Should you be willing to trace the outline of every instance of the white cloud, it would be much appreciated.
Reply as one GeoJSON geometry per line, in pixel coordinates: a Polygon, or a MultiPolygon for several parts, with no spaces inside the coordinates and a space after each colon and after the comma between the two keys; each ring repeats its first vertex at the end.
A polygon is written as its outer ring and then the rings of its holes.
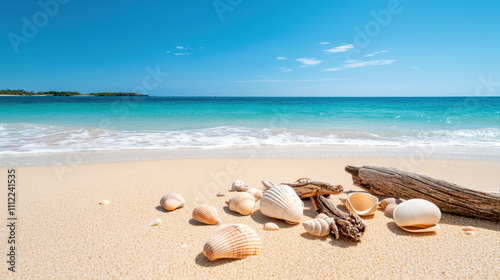
{"type": "Polygon", "coordinates": [[[342,69],[340,68],[326,68],[328,69],[324,69],[324,71],[338,71],[342,69]]]}
{"type": "Polygon", "coordinates": [[[384,50],[380,51],[374,52],[363,56],[366,57],[371,57],[377,54],[382,53],[386,53],[390,51],[384,50]]]}
{"type": "Polygon", "coordinates": [[[371,61],[367,61],[347,62],[348,63],[343,66],[346,68],[355,68],[367,66],[384,65],[390,64],[396,61],[397,60],[375,60],[371,61]]]}
{"type": "Polygon", "coordinates": [[[420,68],[418,67],[410,67],[411,69],[415,69],[415,70],[420,68]]]}
{"type": "Polygon", "coordinates": [[[171,51],[167,51],[167,54],[171,53],[169,52],[171,51]]]}
{"type": "Polygon", "coordinates": [[[191,55],[191,53],[174,53],[174,55],[178,56],[191,55]]]}
{"type": "Polygon", "coordinates": [[[293,71],[293,70],[286,67],[282,67],[279,69],[283,72],[288,72],[293,71]]]}
{"type": "Polygon", "coordinates": [[[310,58],[312,59],[306,58],[299,58],[295,60],[298,61],[304,64],[304,65],[300,66],[302,67],[315,66],[323,62],[323,60],[319,60],[315,58],[310,58]]]}
{"type": "Polygon", "coordinates": [[[331,43],[329,42],[320,42],[319,44],[323,45],[327,45],[331,43]]]}
{"type": "Polygon", "coordinates": [[[354,46],[353,44],[350,44],[346,45],[338,46],[328,50],[324,50],[325,52],[330,53],[336,53],[345,52],[353,48],[354,46]]]}
{"type": "Polygon", "coordinates": [[[176,46],[177,49],[183,49],[185,47],[181,46],[176,46]]]}
{"type": "Polygon", "coordinates": [[[275,59],[280,60],[286,60],[289,58],[285,57],[278,57],[275,59]]]}

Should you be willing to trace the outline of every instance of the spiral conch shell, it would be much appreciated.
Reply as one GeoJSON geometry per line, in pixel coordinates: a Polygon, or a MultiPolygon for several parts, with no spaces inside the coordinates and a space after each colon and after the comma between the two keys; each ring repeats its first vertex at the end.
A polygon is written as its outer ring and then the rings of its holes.
{"type": "Polygon", "coordinates": [[[259,201],[263,194],[263,191],[255,188],[250,188],[245,192],[249,193],[254,196],[256,202],[259,201]]]}
{"type": "Polygon", "coordinates": [[[309,221],[305,222],[302,223],[302,224],[305,230],[312,235],[319,236],[325,236],[329,234],[330,230],[330,225],[327,221],[327,220],[320,218],[316,218],[309,221]]]}
{"type": "Polygon", "coordinates": [[[214,225],[215,224],[219,224],[221,221],[215,208],[209,205],[204,204],[198,206],[193,210],[192,215],[193,219],[199,222],[206,224],[214,225]]]}
{"type": "Polygon", "coordinates": [[[346,207],[351,213],[355,213],[361,216],[366,216],[374,214],[377,208],[378,204],[378,198],[367,193],[353,193],[349,194],[345,203],[346,207]]]}
{"type": "Polygon", "coordinates": [[[418,233],[435,231],[439,228],[438,224],[441,217],[441,211],[434,203],[421,199],[411,199],[400,204],[394,209],[393,218],[396,224],[401,228],[406,231],[418,233]]]}
{"type": "Polygon", "coordinates": [[[233,182],[231,190],[233,191],[244,192],[249,188],[242,180],[237,180],[233,182]]]}
{"type": "Polygon", "coordinates": [[[250,215],[252,212],[255,205],[255,197],[249,193],[244,192],[226,201],[226,203],[229,207],[230,210],[237,212],[243,215],[250,215]]]}
{"type": "Polygon", "coordinates": [[[161,198],[160,203],[163,208],[169,211],[171,211],[181,207],[183,207],[186,202],[182,196],[178,194],[174,193],[168,193],[161,198]]]}
{"type": "Polygon", "coordinates": [[[222,225],[214,234],[210,236],[203,249],[203,254],[211,261],[224,258],[234,258],[241,259],[250,256],[259,255],[262,249],[262,246],[260,238],[254,230],[248,226],[241,224],[234,224],[230,225],[222,225]]]}
{"type": "Polygon", "coordinates": [[[400,202],[399,199],[394,198],[390,197],[391,198],[386,198],[380,201],[378,205],[381,208],[385,210],[388,205],[393,204],[398,204],[400,202]]]}
{"type": "Polygon", "coordinates": [[[303,215],[303,204],[301,200],[297,195],[294,190],[290,187],[285,185],[276,185],[266,191],[260,200],[260,211],[265,215],[269,217],[275,218],[282,219],[288,222],[288,223],[295,224],[299,223],[303,215]]]}

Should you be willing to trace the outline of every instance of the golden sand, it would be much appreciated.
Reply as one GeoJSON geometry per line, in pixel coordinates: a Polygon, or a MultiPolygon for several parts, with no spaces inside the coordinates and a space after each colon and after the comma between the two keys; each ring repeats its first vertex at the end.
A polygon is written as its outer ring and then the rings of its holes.
{"type": "MultiPolygon", "coordinates": [[[[77,165],[63,170],[59,167],[17,167],[17,207],[18,215],[17,244],[18,266],[16,274],[8,273],[6,264],[3,260],[0,278],[32,279],[105,278],[188,278],[265,279],[270,278],[315,279],[319,278],[358,279],[500,279],[500,223],[443,214],[437,234],[412,234],[402,231],[379,209],[373,218],[365,218],[368,227],[360,243],[328,237],[315,237],[307,234],[301,225],[290,225],[283,221],[265,217],[258,211],[247,217],[229,210],[224,201],[232,196],[228,192],[234,179],[241,179],[251,187],[262,188],[260,181],[291,182],[303,177],[344,185],[346,191],[359,189],[353,186],[350,175],[344,172],[344,166],[369,164],[399,167],[402,159],[362,158],[333,158],[329,159],[194,159],[77,165]],[[216,207],[223,224],[239,223],[248,225],[260,235],[263,245],[261,255],[241,260],[226,260],[208,261],[201,252],[205,242],[218,226],[201,225],[190,218],[194,206],[204,203],[216,207]],[[169,192],[180,193],[186,200],[186,206],[167,213],[159,204],[160,197],[169,192]],[[280,226],[280,231],[265,231],[262,226],[270,221],[280,226]],[[466,226],[476,227],[475,235],[468,235],[461,229],[466,226]],[[156,218],[163,220],[159,226],[149,226],[156,218]],[[101,200],[110,200],[109,205],[100,205],[101,200]],[[224,192],[227,196],[217,197],[218,192],[224,192]]],[[[500,187],[500,162],[426,160],[407,165],[417,172],[475,189],[497,191],[500,187]]],[[[305,200],[304,222],[316,216],[309,200],[305,200]]],[[[6,187],[2,187],[0,209],[6,222],[6,187]]],[[[0,182],[5,186],[7,171],[4,167],[0,171],[0,182]]],[[[7,243],[1,241],[0,253],[6,259],[7,243]]],[[[333,199],[343,211],[347,210],[340,203],[338,194],[333,199]]],[[[1,229],[2,240],[6,240],[7,229],[1,229]]]]}

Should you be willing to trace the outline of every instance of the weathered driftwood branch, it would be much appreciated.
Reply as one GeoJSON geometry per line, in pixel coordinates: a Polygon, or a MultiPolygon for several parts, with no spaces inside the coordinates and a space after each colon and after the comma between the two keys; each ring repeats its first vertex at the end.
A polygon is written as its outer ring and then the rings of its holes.
{"type": "Polygon", "coordinates": [[[356,214],[352,213],[345,213],[338,209],[331,201],[324,197],[320,195],[317,196],[311,197],[311,200],[315,209],[319,213],[323,213],[330,217],[334,219],[335,223],[336,224],[332,224],[330,233],[334,235],[337,240],[340,236],[357,241],[361,241],[362,234],[366,229],[366,225],[364,221],[356,214]]]}
{"type": "Polygon", "coordinates": [[[496,194],[473,190],[461,187],[455,184],[414,173],[394,168],[387,167],[371,166],[356,167],[354,166],[346,166],[345,170],[352,175],[353,183],[373,194],[408,199],[418,198],[425,199],[432,202],[438,206],[442,212],[478,218],[487,219],[500,220],[500,195],[496,194]]]}
{"type": "MultiPolygon", "coordinates": [[[[318,195],[320,193],[323,195],[338,194],[343,191],[343,186],[339,185],[333,185],[325,182],[313,181],[309,179],[305,178],[301,178],[294,183],[281,183],[281,185],[286,185],[292,187],[298,196],[303,199],[318,195]]],[[[262,181],[262,185],[263,184],[266,190],[278,184],[276,184],[270,181],[262,181]]]]}

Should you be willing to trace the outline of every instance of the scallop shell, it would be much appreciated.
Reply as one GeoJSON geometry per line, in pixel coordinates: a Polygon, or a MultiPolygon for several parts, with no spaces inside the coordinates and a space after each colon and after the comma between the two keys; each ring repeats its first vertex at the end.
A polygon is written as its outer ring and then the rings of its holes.
{"type": "Polygon", "coordinates": [[[175,193],[168,193],[161,198],[160,203],[163,208],[169,211],[171,211],[184,206],[185,202],[184,198],[180,195],[175,193]]]}
{"type": "Polygon", "coordinates": [[[193,219],[199,222],[212,225],[215,224],[219,224],[221,221],[218,215],[216,208],[213,207],[209,205],[204,204],[198,206],[193,210],[192,215],[193,219]]]}
{"type": "Polygon", "coordinates": [[[325,219],[318,218],[305,222],[302,223],[302,224],[305,230],[312,235],[319,236],[325,236],[329,234],[330,230],[330,225],[325,219]]]}
{"type": "Polygon", "coordinates": [[[235,258],[240,259],[255,255],[259,255],[262,249],[262,246],[260,238],[256,232],[251,228],[242,224],[233,224],[231,225],[225,225],[220,227],[214,234],[210,236],[203,249],[203,254],[211,261],[224,258],[235,258]]]}
{"type": "Polygon", "coordinates": [[[272,231],[279,230],[279,226],[274,223],[269,222],[264,225],[264,230],[268,231],[272,231]]]}
{"type": "Polygon", "coordinates": [[[260,211],[265,215],[273,218],[282,219],[288,222],[288,223],[295,224],[299,223],[303,215],[303,203],[292,188],[288,186],[284,185],[277,185],[267,190],[264,194],[260,200],[260,211]]]}
{"type": "Polygon", "coordinates": [[[250,215],[252,212],[255,205],[255,200],[254,196],[249,193],[244,192],[226,201],[226,203],[229,207],[230,210],[237,212],[243,215],[250,215]]]}
{"type": "Polygon", "coordinates": [[[382,200],[381,200],[378,205],[381,208],[385,210],[387,206],[387,205],[394,204],[398,204],[399,202],[399,200],[395,198],[386,198],[382,200]]]}
{"type": "Polygon", "coordinates": [[[108,200],[103,200],[98,203],[101,205],[106,205],[110,204],[110,201],[108,200]]]}
{"type": "Polygon", "coordinates": [[[263,194],[262,190],[261,190],[254,188],[250,188],[245,192],[249,193],[254,196],[255,200],[255,202],[259,201],[263,194]]]}
{"type": "Polygon", "coordinates": [[[374,214],[377,208],[378,204],[378,198],[374,196],[367,193],[352,193],[348,195],[347,200],[345,204],[347,208],[351,213],[355,213],[361,216],[366,216],[374,214]]]}
{"type": "Polygon", "coordinates": [[[237,180],[233,182],[231,190],[234,191],[245,192],[249,187],[241,180],[237,180]]]}
{"type": "Polygon", "coordinates": [[[393,213],[393,217],[396,224],[404,230],[411,232],[428,232],[435,231],[439,228],[438,224],[441,217],[441,211],[434,203],[421,199],[411,199],[400,204],[396,207],[393,213]]]}
{"type": "Polygon", "coordinates": [[[149,224],[151,226],[157,226],[161,224],[162,222],[163,221],[159,218],[160,219],[157,219],[149,224]]]}
{"type": "Polygon", "coordinates": [[[391,218],[393,218],[393,213],[395,209],[398,205],[396,204],[390,204],[386,206],[385,211],[385,215],[391,218]]]}

